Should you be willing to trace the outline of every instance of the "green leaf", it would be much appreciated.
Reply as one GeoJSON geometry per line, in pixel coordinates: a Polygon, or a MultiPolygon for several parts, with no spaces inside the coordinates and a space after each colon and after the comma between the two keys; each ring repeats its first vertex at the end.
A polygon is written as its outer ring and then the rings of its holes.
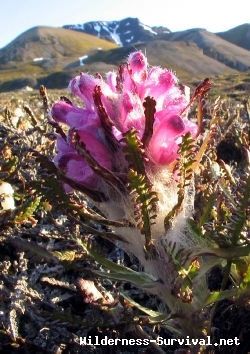
{"type": "Polygon", "coordinates": [[[216,302],[227,299],[231,298],[238,295],[238,289],[234,289],[236,288],[233,289],[220,291],[212,292],[207,298],[205,304],[205,306],[210,305],[216,302]]]}
{"type": "Polygon", "coordinates": [[[186,188],[189,187],[193,179],[193,172],[194,168],[193,167],[195,163],[195,140],[192,138],[191,133],[187,133],[182,137],[182,141],[179,145],[178,153],[179,157],[175,166],[175,171],[177,171],[179,176],[178,191],[178,200],[176,204],[172,209],[166,216],[164,220],[165,230],[168,231],[172,225],[172,222],[182,209],[182,206],[185,195],[186,188]]]}
{"type": "Polygon", "coordinates": [[[128,173],[128,185],[131,190],[131,194],[134,195],[135,205],[135,214],[138,225],[141,231],[141,233],[145,235],[145,248],[149,249],[152,244],[151,241],[151,226],[153,223],[156,216],[155,212],[157,208],[157,200],[158,202],[157,194],[153,191],[152,191],[150,183],[147,180],[146,176],[139,173],[131,168],[128,173]]]}
{"type": "MultiPolygon", "coordinates": [[[[132,201],[134,204],[134,214],[137,222],[137,226],[145,236],[145,249],[147,253],[150,253],[150,256],[154,256],[154,247],[151,238],[151,226],[154,222],[156,216],[155,212],[157,208],[157,202],[158,200],[156,192],[152,191],[152,186],[147,176],[145,169],[145,161],[144,150],[142,141],[138,138],[136,130],[133,128],[124,134],[123,142],[125,143],[124,152],[127,160],[130,166],[127,176],[128,181],[127,186],[132,196],[132,201]]],[[[155,101],[148,97],[145,103],[146,125],[144,138],[144,143],[147,144],[147,140],[150,139],[152,132],[152,126],[154,118],[155,101]]]]}
{"type": "Polygon", "coordinates": [[[124,133],[122,141],[126,144],[125,145],[123,150],[125,154],[127,160],[132,168],[140,174],[145,175],[145,168],[144,164],[145,160],[143,147],[142,143],[138,137],[137,135],[137,131],[133,128],[125,133],[124,133]]]}
{"type": "MultiPolygon", "coordinates": [[[[147,274],[142,272],[137,272],[133,271],[128,268],[120,266],[123,268],[120,272],[116,270],[114,271],[113,262],[111,262],[108,264],[104,261],[103,265],[109,268],[110,272],[94,271],[94,273],[99,275],[99,276],[114,280],[117,280],[131,283],[138,287],[143,289],[156,287],[156,282],[158,281],[154,279],[154,278],[147,274]]],[[[100,263],[101,263],[101,259],[100,258],[96,261],[100,263]]]]}
{"type": "Polygon", "coordinates": [[[202,228],[200,228],[197,224],[197,222],[192,219],[190,219],[189,218],[188,223],[190,230],[190,232],[196,236],[198,238],[196,239],[201,239],[203,236],[202,232],[202,228]]]}
{"type": "MultiPolygon", "coordinates": [[[[134,306],[143,312],[152,317],[154,317],[156,318],[163,315],[163,313],[156,311],[152,310],[141,305],[132,299],[129,295],[122,291],[120,291],[120,293],[122,296],[124,298],[134,306]]],[[[168,314],[164,314],[165,318],[168,317],[168,314]]]]}
{"type": "Polygon", "coordinates": [[[41,198],[39,197],[35,197],[37,198],[31,198],[26,201],[23,205],[16,210],[16,214],[13,221],[17,223],[22,223],[26,221],[28,221],[29,218],[32,217],[37,208],[39,207],[41,198]]]}
{"type": "Polygon", "coordinates": [[[247,272],[246,272],[244,277],[243,280],[240,285],[240,289],[245,290],[248,288],[250,288],[250,265],[248,265],[248,267],[247,272]]]}
{"type": "Polygon", "coordinates": [[[217,194],[213,193],[207,198],[206,203],[203,209],[200,217],[198,221],[198,227],[201,228],[204,224],[208,222],[211,217],[211,213],[213,209],[216,196],[216,195],[217,194]]]}
{"type": "Polygon", "coordinates": [[[193,257],[197,256],[208,255],[215,256],[227,259],[233,259],[235,258],[248,256],[250,253],[250,244],[249,244],[245,246],[237,246],[226,248],[207,248],[197,249],[192,252],[193,257]]]}
{"type": "Polygon", "coordinates": [[[84,248],[87,253],[93,257],[95,261],[99,263],[105,267],[110,271],[108,272],[95,271],[93,272],[103,277],[111,279],[120,280],[132,283],[137,286],[141,288],[150,288],[155,287],[158,280],[147,273],[134,271],[129,268],[117,264],[109,260],[104,257],[92,247],[88,245],[83,241],[79,239],[75,240],[84,248]]]}
{"type": "Polygon", "coordinates": [[[132,299],[129,295],[124,292],[121,291],[120,293],[123,298],[125,299],[132,305],[144,313],[148,315],[147,319],[151,325],[152,324],[163,323],[165,328],[166,328],[170,331],[178,335],[181,335],[181,331],[179,330],[167,323],[168,320],[171,320],[171,315],[167,313],[155,311],[143,306],[132,299]]]}

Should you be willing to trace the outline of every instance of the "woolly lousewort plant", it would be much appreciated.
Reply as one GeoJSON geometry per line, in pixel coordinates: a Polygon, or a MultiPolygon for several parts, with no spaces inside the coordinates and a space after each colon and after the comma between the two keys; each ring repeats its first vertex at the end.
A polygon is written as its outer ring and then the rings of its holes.
{"type": "MultiPolygon", "coordinates": [[[[108,72],[105,79],[98,74],[93,76],[84,72],[72,79],[69,85],[70,92],[82,100],[82,107],[77,106],[67,99],[63,99],[53,105],[51,112],[52,124],[57,125],[57,154],[53,161],[61,173],[65,191],[79,190],[92,200],[100,213],[100,222],[105,219],[105,225],[109,225],[111,230],[108,234],[117,247],[126,252],[139,266],[140,272],[111,262],[85,244],[83,245],[97,261],[109,268],[109,273],[98,273],[109,278],[128,281],[152,294],[157,296],[165,306],[164,313],[157,313],[158,319],[167,320],[181,334],[197,335],[202,329],[200,314],[202,299],[195,300],[195,294],[188,294],[186,284],[191,281],[188,275],[191,269],[194,275],[199,266],[191,261],[184,276],[181,272],[181,261],[178,255],[183,249],[190,250],[196,246],[197,241],[188,228],[187,220],[193,212],[194,194],[194,172],[201,157],[201,150],[197,149],[196,141],[200,134],[200,122],[193,122],[188,119],[188,110],[195,98],[202,98],[211,85],[207,78],[196,90],[190,101],[188,87],[179,86],[177,78],[173,72],[157,66],[149,66],[146,57],[140,52],[135,52],[128,56],[127,62],[119,67],[117,72],[108,72]]],[[[204,278],[199,278],[203,301],[208,296],[204,278]]]]}
{"type": "MultiPolygon", "coordinates": [[[[149,68],[146,57],[139,51],[130,55],[126,64],[119,67],[118,73],[110,72],[106,74],[106,81],[99,75],[94,76],[83,73],[72,80],[69,85],[71,93],[83,100],[83,107],[78,107],[67,101],[60,101],[52,107],[52,118],[58,123],[65,123],[68,127],[67,135],[57,135],[57,155],[54,160],[57,167],[64,172],[67,179],[78,184],[86,194],[90,193],[100,209],[108,219],[123,222],[126,226],[119,229],[119,234],[122,238],[122,247],[135,255],[146,269],[148,265],[147,259],[154,258],[158,252],[159,242],[165,235],[164,219],[176,204],[178,197],[177,191],[179,180],[178,171],[175,167],[179,157],[178,151],[187,133],[193,139],[197,136],[198,126],[187,119],[187,109],[189,97],[188,87],[178,88],[176,77],[171,71],[157,67],[149,68]]],[[[179,230],[174,232],[175,241],[182,239],[182,218],[179,219],[179,230]]],[[[187,212],[186,207],[190,210],[192,203],[189,199],[189,204],[184,206],[181,214],[185,218],[187,212]]],[[[65,187],[69,192],[72,188],[69,182],[65,187]]],[[[154,274],[157,278],[160,274],[154,274]]]]}

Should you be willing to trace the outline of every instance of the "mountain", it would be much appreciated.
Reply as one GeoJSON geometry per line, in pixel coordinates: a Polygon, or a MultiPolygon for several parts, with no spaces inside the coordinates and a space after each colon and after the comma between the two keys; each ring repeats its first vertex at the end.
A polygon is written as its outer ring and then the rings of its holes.
{"type": "Polygon", "coordinates": [[[165,27],[151,27],[144,25],[137,19],[128,18],[120,21],[104,22],[98,21],[74,26],[69,24],[63,28],[47,27],[34,27],[23,33],[5,47],[0,50],[0,92],[21,88],[27,85],[36,88],[43,84],[49,88],[65,88],[70,78],[83,70],[92,73],[98,72],[102,74],[115,68],[120,63],[125,61],[127,57],[132,51],[139,50],[147,54],[150,65],[158,65],[176,71],[179,78],[188,84],[188,80],[197,81],[207,76],[248,72],[250,63],[250,51],[240,46],[242,34],[246,41],[249,25],[242,25],[223,34],[227,33],[227,39],[218,34],[212,33],[204,29],[197,28],[176,32],[172,32],[165,27]]]}
{"type": "Polygon", "coordinates": [[[88,22],[83,24],[71,25],[66,25],[62,27],[64,28],[90,34],[118,44],[120,46],[128,46],[132,43],[144,42],[157,39],[163,34],[170,33],[169,29],[165,27],[151,27],[144,24],[140,22],[138,18],[133,18],[129,17],[119,21],[96,21],[88,22]]]}
{"type": "Polygon", "coordinates": [[[182,41],[186,43],[194,43],[202,50],[205,55],[218,61],[233,69],[240,71],[246,71],[249,69],[250,61],[250,51],[238,46],[227,40],[226,40],[219,36],[204,29],[191,29],[183,31],[169,33],[163,36],[165,40],[172,41],[182,41]]]}
{"type": "Polygon", "coordinates": [[[79,33],[62,28],[46,27],[34,27],[23,33],[8,45],[0,50],[0,65],[12,62],[21,62],[34,61],[40,59],[46,60],[67,57],[77,57],[86,55],[90,51],[101,49],[106,50],[117,47],[117,45],[115,44],[85,33],[79,33]]]}
{"type": "Polygon", "coordinates": [[[213,59],[225,65],[230,68],[240,71],[248,71],[250,63],[250,25],[243,25],[224,33],[224,38],[222,34],[218,35],[210,32],[205,29],[196,28],[177,32],[171,32],[167,27],[150,27],[141,23],[138,18],[127,18],[120,21],[103,22],[99,21],[93,22],[88,22],[81,25],[66,25],[65,28],[72,30],[91,34],[104,39],[117,43],[120,47],[133,45],[141,43],[146,43],[150,41],[161,40],[188,43],[194,43],[202,50],[204,55],[213,59]]]}
{"type": "MultiPolygon", "coordinates": [[[[193,75],[202,75],[204,76],[215,75],[228,72],[237,72],[223,63],[204,54],[204,51],[193,42],[177,41],[168,41],[161,39],[155,40],[137,44],[136,49],[141,51],[147,53],[147,57],[150,64],[165,67],[175,71],[180,75],[181,74],[186,77],[193,75]]],[[[114,64],[118,65],[135,49],[132,45],[107,51],[97,52],[90,57],[85,61],[86,65],[92,62],[102,62],[108,64],[114,64]]]]}
{"type": "Polygon", "coordinates": [[[250,23],[246,23],[236,27],[224,32],[220,32],[216,34],[226,40],[248,50],[250,50],[250,23]]]}

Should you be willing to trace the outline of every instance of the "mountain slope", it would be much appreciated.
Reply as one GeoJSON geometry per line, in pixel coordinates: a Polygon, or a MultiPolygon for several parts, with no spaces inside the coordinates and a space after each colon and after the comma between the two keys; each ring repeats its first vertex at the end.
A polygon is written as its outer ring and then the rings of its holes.
{"type": "Polygon", "coordinates": [[[46,27],[33,27],[19,36],[7,46],[0,50],[0,64],[4,64],[12,61],[19,62],[31,61],[37,58],[51,59],[74,56],[82,56],[87,54],[87,52],[101,48],[105,50],[117,47],[117,45],[99,38],[83,33],[79,33],[62,28],[46,27]]]}
{"type": "Polygon", "coordinates": [[[226,40],[236,45],[246,49],[250,51],[250,23],[246,23],[236,27],[224,32],[220,32],[216,34],[226,40]]]}
{"type": "Polygon", "coordinates": [[[86,33],[102,38],[115,43],[121,46],[127,46],[133,43],[143,42],[156,39],[163,33],[168,33],[171,31],[165,27],[151,27],[144,24],[140,22],[138,18],[133,18],[129,17],[119,21],[94,21],[76,25],[66,25],[62,27],[68,29],[86,33]]]}
{"type": "Polygon", "coordinates": [[[120,21],[103,22],[99,21],[86,23],[81,25],[71,25],[65,26],[71,30],[90,33],[98,37],[106,39],[116,43],[120,46],[125,46],[138,45],[139,43],[153,41],[160,39],[171,41],[176,41],[195,44],[203,51],[204,55],[209,57],[233,69],[240,71],[247,71],[250,63],[250,51],[245,49],[250,49],[250,25],[244,25],[220,35],[215,34],[203,29],[196,28],[177,32],[172,32],[165,27],[151,27],[143,25],[138,18],[127,18],[120,21]]]}
{"type": "MultiPolygon", "coordinates": [[[[143,53],[147,53],[148,62],[152,65],[158,65],[169,69],[178,71],[179,76],[181,72],[184,76],[191,75],[215,75],[223,73],[237,72],[224,64],[216,60],[205,55],[202,49],[201,49],[193,42],[188,43],[181,41],[154,40],[136,45],[136,51],[140,49],[143,53]]],[[[129,54],[130,53],[135,50],[134,46],[129,47],[124,47],[96,53],[91,56],[86,60],[86,64],[94,62],[103,62],[107,64],[114,64],[119,65],[119,63],[124,62],[129,54]]]]}
{"type": "Polygon", "coordinates": [[[66,87],[69,78],[84,70],[93,74],[98,72],[102,75],[126,60],[127,56],[135,50],[140,50],[147,55],[150,65],[160,65],[176,72],[181,81],[198,80],[208,76],[237,73],[241,71],[247,72],[250,64],[250,51],[242,48],[204,29],[193,29],[177,32],[171,32],[165,27],[152,28],[141,24],[139,20],[129,18],[121,21],[103,22],[89,22],[89,31],[98,35],[88,34],[81,31],[50,27],[35,27],[23,33],[8,45],[0,50],[0,91],[12,90],[26,86],[38,88],[41,83],[50,88],[66,87]],[[118,38],[124,45],[120,46],[110,41],[118,38]],[[101,38],[106,36],[109,41],[101,38]]]}
{"type": "Polygon", "coordinates": [[[231,68],[235,69],[239,71],[247,71],[249,67],[250,61],[250,51],[240,47],[223,39],[219,36],[208,31],[204,29],[191,29],[189,30],[166,34],[164,38],[170,41],[183,41],[187,43],[193,42],[200,48],[202,49],[204,54],[226,65],[231,68]]]}

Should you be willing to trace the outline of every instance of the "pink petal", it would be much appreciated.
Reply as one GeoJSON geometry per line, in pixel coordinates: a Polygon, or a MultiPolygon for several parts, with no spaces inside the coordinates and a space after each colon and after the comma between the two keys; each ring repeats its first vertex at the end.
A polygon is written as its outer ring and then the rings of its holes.
{"type": "Polygon", "coordinates": [[[80,137],[80,141],[85,143],[87,149],[95,159],[98,163],[107,168],[111,169],[111,165],[112,165],[111,161],[112,159],[110,154],[106,147],[94,136],[88,132],[83,129],[81,129],[77,131],[80,137]]]}
{"type": "Polygon", "coordinates": [[[148,63],[147,62],[147,58],[140,52],[134,52],[129,55],[128,62],[132,71],[132,78],[136,81],[138,82],[142,80],[145,80],[147,76],[147,67],[148,63]]]}
{"type": "Polygon", "coordinates": [[[99,124],[99,119],[96,113],[76,106],[71,105],[63,101],[54,104],[51,111],[52,116],[55,121],[60,122],[66,124],[72,128],[74,127],[76,128],[81,126],[85,126],[93,124],[99,124]]]}
{"type": "Polygon", "coordinates": [[[54,162],[57,167],[64,172],[66,177],[70,178],[71,180],[79,183],[83,185],[88,188],[95,189],[98,183],[98,177],[88,165],[84,159],[76,153],[69,153],[65,154],[59,154],[55,157],[54,162]]]}
{"type": "Polygon", "coordinates": [[[168,117],[163,120],[157,127],[154,131],[149,146],[149,153],[154,162],[161,165],[167,165],[176,159],[178,155],[177,156],[178,145],[177,141],[178,137],[182,135],[185,131],[185,126],[183,120],[178,116],[171,116],[173,117],[168,117]]]}

